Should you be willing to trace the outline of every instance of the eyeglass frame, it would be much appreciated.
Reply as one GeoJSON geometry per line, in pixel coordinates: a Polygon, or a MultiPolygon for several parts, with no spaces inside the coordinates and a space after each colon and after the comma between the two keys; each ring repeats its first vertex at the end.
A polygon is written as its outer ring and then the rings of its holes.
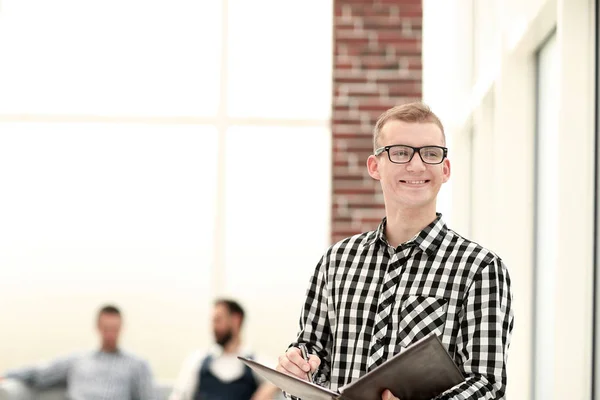
{"type": "Polygon", "coordinates": [[[418,153],[421,160],[424,164],[431,165],[438,165],[442,163],[447,157],[448,152],[448,148],[446,147],[434,145],[430,145],[419,147],[415,147],[407,145],[399,144],[395,144],[381,147],[375,150],[374,155],[378,156],[384,152],[387,152],[388,157],[389,161],[395,164],[406,164],[411,162],[414,157],[414,155],[418,153]],[[413,152],[409,160],[404,162],[400,162],[392,161],[391,156],[389,150],[394,147],[398,147],[399,146],[411,148],[413,152]],[[420,152],[421,149],[428,148],[432,147],[442,149],[443,151],[442,159],[438,163],[434,163],[426,162],[420,152]]]}

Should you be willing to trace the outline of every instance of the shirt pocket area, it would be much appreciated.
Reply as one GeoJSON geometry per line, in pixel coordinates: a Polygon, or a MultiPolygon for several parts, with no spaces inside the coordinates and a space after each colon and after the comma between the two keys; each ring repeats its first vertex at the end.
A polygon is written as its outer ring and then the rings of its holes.
{"type": "Polygon", "coordinates": [[[398,331],[398,345],[404,348],[417,341],[433,333],[441,337],[443,333],[446,320],[447,306],[447,301],[442,298],[418,296],[409,296],[404,298],[400,307],[400,315],[398,331]]]}

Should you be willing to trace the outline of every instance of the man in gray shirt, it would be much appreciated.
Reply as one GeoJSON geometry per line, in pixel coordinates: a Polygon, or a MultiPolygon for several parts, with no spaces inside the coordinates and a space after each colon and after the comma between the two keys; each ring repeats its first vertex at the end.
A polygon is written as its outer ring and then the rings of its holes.
{"type": "Polygon", "coordinates": [[[66,384],[69,400],[154,400],[154,388],[151,370],[148,363],[144,360],[132,354],[125,352],[118,347],[118,341],[122,323],[121,312],[115,306],[105,306],[98,312],[97,326],[101,341],[101,346],[99,350],[87,353],[73,355],[55,360],[47,364],[8,371],[0,379],[6,378],[17,379],[37,388],[43,388],[66,384]]]}

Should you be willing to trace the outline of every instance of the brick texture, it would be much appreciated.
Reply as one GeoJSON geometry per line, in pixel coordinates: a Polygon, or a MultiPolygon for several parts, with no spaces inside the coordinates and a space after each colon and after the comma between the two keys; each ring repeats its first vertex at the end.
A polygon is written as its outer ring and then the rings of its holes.
{"type": "Polygon", "coordinates": [[[422,96],[422,60],[421,43],[422,21],[422,0],[334,0],[334,55],[332,128],[333,140],[333,167],[332,241],[336,242],[348,236],[375,228],[384,215],[383,200],[379,183],[371,178],[366,171],[366,159],[372,152],[372,129],[379,115],[390,107],[410,101],[420,100],[422,96]]]}

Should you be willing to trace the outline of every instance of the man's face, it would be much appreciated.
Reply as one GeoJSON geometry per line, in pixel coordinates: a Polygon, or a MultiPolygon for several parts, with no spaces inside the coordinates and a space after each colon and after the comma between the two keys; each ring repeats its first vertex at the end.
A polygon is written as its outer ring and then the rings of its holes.
{"type": "Polygon", "coordinates": [[[106,351],[115,351],[118,346],[118,342],[121,329],[122,321],[120,315],[108,313],[104,313],[99,316],[97,325],[98,329],[101,339],[102,349],[106,351]]]}
{"type": "MultiPolygon", "coordinates": [[[[433,165],[423,163],[418,153],[415,153],[411,161],[404,164],[394,164],[389,159],[386,151],[378,156],[370,156],[368,162],[369,174],[374,178],[380,181],[387,207],[393,202],[396,208],[417,210],[422,209],[435,208],[436,198],[442,184],[448,181],[450,174],[450,162],[446,158],[441,164],[433,165]]],[[[435,123],[411,123],[395,120],[390,120],[383,126],[378,143],[380,147],[391,145],[406,145],[414,147],[432,146],[445,146],[440,128],[435,123]]]]}
{"type": "Polygon", "coordinates": [[[238,319],[234,315],[230,313],[227,307],[221,304],[217,304],[214,309],[213,314],[213,331],[216,343],[223,347],[227,345],[236,333],[238,329],[237,324],[238,319]]]}

